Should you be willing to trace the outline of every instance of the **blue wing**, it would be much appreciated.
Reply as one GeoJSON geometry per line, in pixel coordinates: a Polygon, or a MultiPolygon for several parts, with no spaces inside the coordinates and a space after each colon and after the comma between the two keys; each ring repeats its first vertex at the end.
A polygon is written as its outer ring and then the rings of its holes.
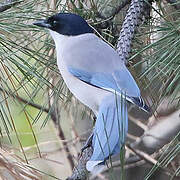
{"type": "Polygon", "coordinates": [[[79,79],[85,82],[94,86],[96,86],[100,88],[106,88],[113,89],[117,91],[119,91],[119,90],[114,79],[111,74],[103,73],[92,73],[77,69],[73,68],[68,68],[69,72],[79,79]]]}
{"type": "Polygon", "coordinates": [[[112,91],[115,92],[115,91],[121,93],[126,94],[128,100],[133,103],[140,107],[142,109],[148,112],[150,111],[149,108],[144,102],[140,95],[140,91],[135,81],[128,70],[126,68],[122,68],[118,70],[116,70],[110,74],[111,73],[95,72],[89,72],[71,67],[68,68],[68,69],[71,74],[81,80],[87,83],[92,85],[103,89],[107,89],[112,91]]]}
{"type": "Polygon", "coordinates": [[[102,102],[100,106],[99,113],[97,117],[93,134],[93,146],[94,150],[90,160],[88,162],[86,166],[88,170],[92,171],[93,168],[98,164],[105,161],[110,155],[114,155],[120,152],[120,150],[125,141],[126,136],[128,128],[128,120],[126,103],[124,99],[119,96],[113,95],[106,97],[102,102]]]}
{"type": "Polygon", "coordinates": [[[121,93],[127,94],[127,96],[137,97],[140,96],[140,91],[136,83],[127,69],[123,69],[114,71],[112,74],[108,73],[98,72],[88,72],[78,69],[70,67],[68,69],[70,73],[79,79],[89,84],[96,86],[100,88],[110,89],[118,92],[121,93]]]}

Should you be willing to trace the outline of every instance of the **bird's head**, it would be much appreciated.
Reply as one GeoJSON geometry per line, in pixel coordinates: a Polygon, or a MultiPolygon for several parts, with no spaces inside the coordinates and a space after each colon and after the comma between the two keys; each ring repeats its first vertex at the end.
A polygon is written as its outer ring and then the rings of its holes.
{"type": "Polygon", "coordinates": [[[45,20],[39,20],[32,24],[49,29],[58,33],[64,35],[72,36],[79,35],[87,33],[93,33],[93,30],[81,16],[75,14],[69,13],[59,13],[50,17],[45,20]]]}

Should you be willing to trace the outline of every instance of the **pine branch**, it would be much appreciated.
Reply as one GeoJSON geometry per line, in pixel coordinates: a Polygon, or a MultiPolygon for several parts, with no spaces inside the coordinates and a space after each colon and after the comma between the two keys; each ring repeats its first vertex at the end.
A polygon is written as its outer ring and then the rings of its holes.
{"type": "Polygon", "coordinates": [[[73,171],[72,176],[67,178],[66,180],[86,180],[88,173],[88,171],[86,169],[86,164],[88,160],[89,160],[92,155],[93,151],[93,148],[91,147],[89,147],[85,149],[82,153],[79,159],[78,164],[76,167],[74,167],[73,171]]]}
{"type": "Polygon", "coordinates": [[[110,19],[110,20],[114,18],[116,14],[117,15],[126,5],[130,4],[131,0],[125,0],[121,2],[121,4],[112,11],[111,15],[110,15],[107,17],[103,16],[101,13],[97,12],[96,11],[96,16],[102,19],[110,19]]]}
{"type": "Polygon", "coordinates": [[[15,93],[11,92],[8,91],[0,87],[0,91],[3,92],[9,96],[10,96],[15,99],[18,100],[18,101],[33,107],[47,113],[49,112],[49,109],[41,106],[41,105],[31,102],[21,97],[16,95],[15,93]]]}

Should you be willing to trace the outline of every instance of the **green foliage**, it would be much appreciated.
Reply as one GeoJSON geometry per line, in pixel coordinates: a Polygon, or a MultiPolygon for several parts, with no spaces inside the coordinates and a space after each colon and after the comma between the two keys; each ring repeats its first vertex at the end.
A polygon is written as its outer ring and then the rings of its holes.
{"type": "Polygon", "coordinates": [[[143,80],[144,85],[143,85],[145,89],[148,89],[153,100],[154,105],[158,105],[165,97],[170,97],[170,102],[171,104],[174,100],[178,101],[178,107],[180,102],[180,88],[179,84],[180,80],[180,68],[179,64],[180,56],[180,33],[179,29],[180,25],[179,10],[169,13],[168,7],[164,8],[164,9],[159,6],[160,10],[154,9],[156,16],[150,19],[150,23],[147,30],[144,34],[140,35],[140,39],[146,37],[148,43],[143,47],[141,46],[141,50],[136,51],[135,55],[130,58],[130,60],[138,55],[142,55],[142,60],[134,65],[137,66],[142,63],[143,68],[139,76],[140,80],[143,80]]]}
{"type": "MultiPolygon", "coordinates": [[[[44,128],[51,116],[51,112],[56,108],[57,102],[62,101],[65,108],[71,104],[71,95],[61,79],[57,68],[53,42],[47,32],[32,25],[35,20],[45,18],[54,13],[66,11],[77,13],[84,17],[97,31],[99,36],[103,38],[115,47],[124,15],[122,10],[114,19],[106,18],[111,16],[111,12],[123,1],[99,0],[81,1],[67,0],[65,4],[60,0],[53,1],[43,0],[24,0],[5,11],[0,13],[0,108],[0,135],[6,139],[3,143],[10,144],[8,143],[18,142],[27,162],[27,159],[23,148],[31,145],[36,145],[37,151],[39,151],[38,143],[36,137],[36,123],[40,121],[40,126],[44,128]],[[49,106],[50,96],[56,97],[54,103],[49,106]],[[22,133],[31,133],[27,138],[22,137],[22,133]],[[52,81],[53,77],[57,77],[56,82],[52,81]]],[[[141,26],[133,42],[132,56],[129,60],[129,65],[139,84],[149,95],[152,99],[154,106],[157,106],[166,96],[170,97],[170,103],[176,100],[180,101],[180,25],[179,10],[169,11],[159,5],[160,10],[156,10],[159,17],[152,17],[147,24],[141,26]],[[157,38],[154,41],[152,36],[157,38]],[[137,62],[136,58],[140,59],[137,62]]],[[[173,144],[173,151],[161,157],[158,165],[148,174],[146,179],[150,177],[158,166],[165,167],[179,154],[179,142],[175,141],[178,143],[173,144]]],[[[124,151],[121,152],[121,161],[124,162],[124,151]]],[[[179,174],[179,168],[174,172],[174,176],[179,174]]]]}

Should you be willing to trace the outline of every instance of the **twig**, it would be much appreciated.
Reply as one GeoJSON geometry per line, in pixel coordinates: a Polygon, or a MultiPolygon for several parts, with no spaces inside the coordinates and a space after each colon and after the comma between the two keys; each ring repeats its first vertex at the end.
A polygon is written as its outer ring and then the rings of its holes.
{"type": "MultiPolygon", "coordinates": [[[[58,110],[57,108],[55,111],[51,112],[51,118],[58,130],[58,136],[59,136],[61,140],[65,140],[65,136],[63,131],[59,122],[59,118],[58,118],[59,116],[57,115],[59,111],[58,110]]],[[[66,141],[62,141],[63,146],[67,156],[67,158],[71,167],[72,170],[74,167],[74,162],[68,146],[66,141]]]]}
{"type": "Polygon", "coordinates": [[[0,3],[0,12],[3,12],[9,9],[15,5],[20,3],[23,1],[15,0],[7,0],[3,3],[0,3]]]}
{"type": "Polygon", "coordinates": [[[138,119],[137,119],[130,115],[128,115],[129,120],[130,120],[134,123],[145,131],[148,130],[148,127],[138,119]]]}
{"type": "Polygon", "coordinates": [[[11,152],[11,153],[2,149],[0,149],[0,163],[1,167],[2,167],[0,171],[1,177],[1,179],[7,179],[7,173],[8,175],[8,179],[15,179],[13,180],[22,179],[29,179],[38,180],[42,178],[42,175],[35,169],[30,168],[22,159],[19,159],[19,157],[11,152]]]}
{"type": "MultiPolygon", "coordinates": [[[[109,27],[112,23],[111,21],[114,19],[115,15],[117,15],[128,3],[129,5],[131,0],[125,0],[123,1],[122,1],[120,5],[116,8],[113,10],[112,11],[110,15],[106,17],[107,16],[102,15],[100,12],[96,11],[95,14],[96,12],[96,17],[100,18],[104,21],[100,21],[94,26],[96,27],[96,31],[99,29],[104,29],[109,27]]],[[[110,43],[109,44],[112,46],[110,43]]]]}
{"type": "MultiPolygon", "coordinates": [[[[136,155],[134,156],[132,156],[125,160],[125,166],[124,164],[125,169],[131,168],[139,166],[143,164],[145,164],[145,160],[144,160],[140,157],[136,155]]],[[[115,168],[119,168],[121,165],[120,161],[116,161],[112,163],[112,167],[115,168]]],[[[109,168],[106,167],[103,172],[103,173],[109,171],[109,168]]]]}
{"type": "Polygon", "coordinates": [[[165,0],[172,5],[175,9],[179,10],[180,8],[180,2],[179,2],[176,0],[165,0]]]}
{"type": "Polygon", "coordinates": [[[157,164],[158,161],[153,158],[148,154],[140,150],[132,148],[131,146],[127,144],[126,146],[133,152],[137,155],[142,159],[149,163],[149,164],[153,165],[157,164]]]}
{"type": "Polygon", "coordinates": [[[120,5],[115,9],[109,17],[113,17],[114,19],[114,16],[120,12],[122,8],[123,9],[126,5],[130,4],[131,0],[126,0],[122,1],[120,5]]]}
{"type": "Polygon", "coordinates": [[[106,20],[106,19],[110,20],[114,18],[116,14],[118,14],[121,10],[122,9],[128,4],[130,4],[131,0],[125,0],[123,1],[122,1],[120,5],[112,11],[111,15],[110,15],[107,17],[103,16],[100,12],[96,12],[96,16],[102,19],[106,20]]]}
{"type": "Polygon", "coordinates": [[[28,105],[40,110],[47,113],[49,112],[49,109],[47,108],[45,108],[40,105],[29,101],[19,96],[15,95],[15,93],[11,92],[8,91],[0,87],[0,91],[5,93],[9,96],[10,96],[15,99],[16,99],[21,102],[28,105]]]}

